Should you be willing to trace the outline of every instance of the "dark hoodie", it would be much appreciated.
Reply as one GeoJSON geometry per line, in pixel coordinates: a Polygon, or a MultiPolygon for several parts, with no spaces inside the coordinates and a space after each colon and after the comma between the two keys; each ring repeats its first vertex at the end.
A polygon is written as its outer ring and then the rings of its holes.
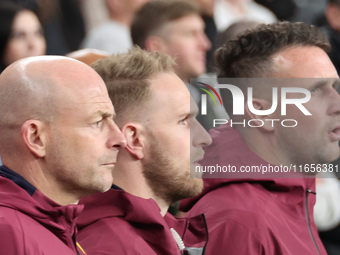
{"type": "MultiPolygon", "coordinates": [[[[50,199],[37,190],[22,177],[4,166],[0,166],[0,254],[7,255],[73,255],[77,254],[77,250],[75,242],[75,219],[82,210],[83,206],[75,205],[61,206],[50,199]]],[[[78,254],[84,254],[80,249],[78,254]]]]}
{"type": "MultiPolygon", "coordinates": [[[[228,179],[224,178],[204,179],[205,185],[203,193],[194,198],[183,200],[180,205],[180,210],[188,212],[187,217],[201,213],[205,213],[209,231],[209,241],[206,251],[206,255],[217,255],[221,254],[236,255],[261,255],[265,254],[272,255],[307,255],[327,254],[319,238],[313,218],[313,207],[315,203],[315,179],[305,177],[301,174],[300,178],[268,178],[264,175],[258,174],[262,178],[238,178],[228,179]]],[[[228,165],[237,166],[237,170],[243,165],[261,166],[269,164],[254,153],[249,148],[238,131],[224,124],[218,128],[210,131],[213,138],[213,144],[207,148],[205,158],[201,165],[228,165]]]]}
{"type": "Polygon", "coordinates": [[[84,203],[85,207],[83,212],[77,221],[79,232],[77,239],[89,255],[135,255],[139,254],[148,255],[172,255],[181,254],[176,242],[169,229],[174,228],[182,238],[185,245],[191,252],[182,254],[202,254],[207,241],[206,224],[203,216],[199,215],[189,219],[176,219],[168,213],[163,218],[160,212],[160,209],[154,200],[150,199],[144,199],[130,194],[122,190],[116,186],[107,192],[94,195],[81,199],[80,203],[84,203]]]}

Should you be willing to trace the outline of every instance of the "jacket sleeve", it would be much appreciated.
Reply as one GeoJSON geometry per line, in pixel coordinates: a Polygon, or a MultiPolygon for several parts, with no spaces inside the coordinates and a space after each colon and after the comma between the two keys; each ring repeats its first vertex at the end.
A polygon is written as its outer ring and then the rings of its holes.
{"type": "Polygon", "coordinates": [[[9,224],[8,220],[0,216],[0,246],[1,254],[12,255],[23,255],[25,254],[24,250],[22,233],[21,229],[14,226],[10,223],[9,224]]]}

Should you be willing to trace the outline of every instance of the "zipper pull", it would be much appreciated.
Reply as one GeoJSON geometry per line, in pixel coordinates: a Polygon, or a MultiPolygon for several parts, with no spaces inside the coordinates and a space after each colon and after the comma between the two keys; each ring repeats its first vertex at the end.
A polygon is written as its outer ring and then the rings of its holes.
{"type": "Polygon", "coordinates": [[[171,234],[172,232],[173,237],[175,240],[180,251],[183,251],[185,248],[185,246],[183,241],[180,236],[174,228],[170,228],[171,234]]]}
{"type": "Polygon", "coordinates": [[[316,195],[316,192],[313,191],[309,189],[306,190],[308,194],[309,193],[316,195]]]}

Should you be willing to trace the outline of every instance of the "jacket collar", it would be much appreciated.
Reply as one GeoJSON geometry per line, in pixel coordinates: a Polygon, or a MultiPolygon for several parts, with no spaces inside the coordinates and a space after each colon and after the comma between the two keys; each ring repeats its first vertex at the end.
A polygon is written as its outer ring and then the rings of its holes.
{"type": "Polygon", "coordinates": [[[198,215],[191,218],[178,219],[167,213],[163,218],[157,203],[152,199],[145,199],[132,195],[116,186],[113,186],[108,192],[100,193],[81,199],[80,203],[84,204],[85,208],[82,214],[77,221],[78,228],[79,230],[101,219],[118,217],[136,227],[136,233],[142,237],[147,243],[162,254],[171,254],[170,250],[175,251],[178,249],[169,228],[174,228],[179,234],[183,240],[185,245],[191,247],[205,247],[208,237],[207,235],[205,219],[203,215],[198,215]]]}
{"type": "Polygon", "coordinates": [[[20,175],[17,173],[6,167],[2,165],[1,167],[0,165],[0,175],[1,175],[11,180],[16,184],[22,188],[27,191],[30,196],[34,196],[33,195],[36,190],[37,189],[20,175]]]}

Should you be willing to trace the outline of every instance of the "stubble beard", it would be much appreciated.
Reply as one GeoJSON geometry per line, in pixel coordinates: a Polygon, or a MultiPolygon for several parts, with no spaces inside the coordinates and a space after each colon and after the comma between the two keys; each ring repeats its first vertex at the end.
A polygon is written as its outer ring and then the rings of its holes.
{"type": "Polygon", "coordinates": [[[184,172],[181,166],[176,166],[165,151],[164,151],[156,140],[150,145],[150,152],[151,160],[144,163],[143,168],[143,174],[146,179],[148,184],[156,196],[164,200],[169,206],[179,200],[195,196],[202,192],[203,184],[203,180],[199,178],[190,178],[190,159],[188,159],[188,163],[184,172]],[[185,172],[182,174],[180,173],[185,172]]]}

